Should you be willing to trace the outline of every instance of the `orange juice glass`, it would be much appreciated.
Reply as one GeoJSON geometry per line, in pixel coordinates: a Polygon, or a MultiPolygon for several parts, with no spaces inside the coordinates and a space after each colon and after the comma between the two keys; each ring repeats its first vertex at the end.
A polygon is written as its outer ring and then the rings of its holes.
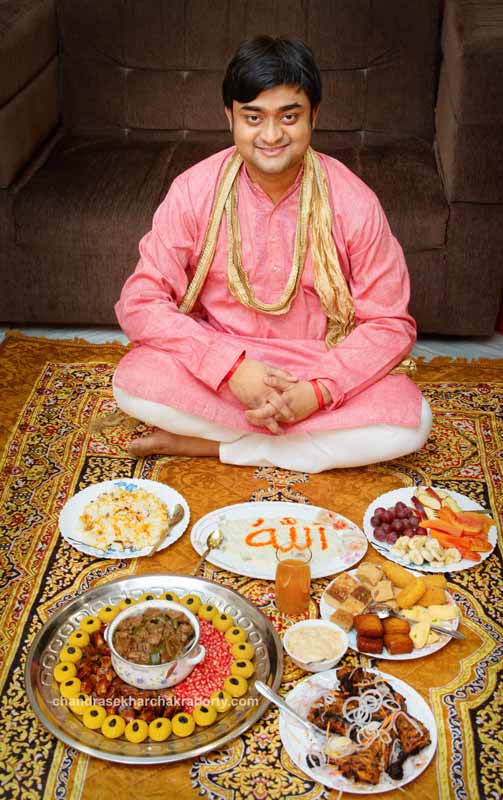
{"type": "Polygon", "coordinates": [[[310,582],[311,578],[310,563],[312,555],[309,548],[295,549],[284,552],[278,549],[276,553],[277,563],[275,579],[276,603],[278,610],[283,614],[290,615],[297,615],[308,611],[310,595],[310,582]]]}

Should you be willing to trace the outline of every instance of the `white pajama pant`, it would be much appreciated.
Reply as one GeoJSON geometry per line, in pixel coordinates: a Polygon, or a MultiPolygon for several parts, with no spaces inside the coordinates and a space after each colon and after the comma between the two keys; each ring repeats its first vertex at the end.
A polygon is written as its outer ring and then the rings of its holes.
{"type": "Polygon", "coordinates": [[[335,468],[356,467],[397,458],[420,449],[426,441],[432,426],[432,414],[428,402],[422,397],[421,420],[418,428],[386,424],[374,424],[360,427],[281,435],[277,436],[258,433],[240,432],[198,416],[172,407],[135,396],[114,385],[113,389],[115,400],[122,411],[148,425],[177,434],[220,442],[219,456],[221,462],[241,466],[273,466],[295,471],[316,473],[335,468]]]}

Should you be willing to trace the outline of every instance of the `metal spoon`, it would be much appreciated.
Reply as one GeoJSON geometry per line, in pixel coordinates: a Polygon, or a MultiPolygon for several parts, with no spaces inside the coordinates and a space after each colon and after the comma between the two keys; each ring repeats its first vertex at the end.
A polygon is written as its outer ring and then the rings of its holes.
{"type": "Polygon", "coordinates": [[[268,700],[277,706],[281,710],[303,725],[303,726],[310,735],[325,736],[325,732],[320,729],[307,720],[303,718],[278,695],[271,688],[261,681],[255,680],[255,688],[268,700]]]}
{"type": "Polygon", "coordinates": [[[182,520],[185,512],[183,506],[176,504],[168,520],[167,527],[164,529],[147,554],[147,556],[152,556],[160,548],[175,525],[182,520]]]}
{"type": "MultiPolygon", "coordinates": [[[[384,618],[392,616],[411,623],[419,622],[419,620],[412,619],[405,616],[386,606],[382,606],[378,604],[370,604],[369,610],[377,613],[380,618],[384,618]]],[[[436,624],[431,624],[431,629],[439,633],[444,634],[456,639],[464,640],[465,636],[460,632],[454,629],[447,628],[436,624]]]]}
{"type": "Polygon", "coordinates": [[[219,547],[223,540],[223,534],[217,526],[209,535],[206,541],[206,548],[198,561],[194,570],[192,574],[196,576],[200,568],[206,559],[211,550],[219,547]]]}

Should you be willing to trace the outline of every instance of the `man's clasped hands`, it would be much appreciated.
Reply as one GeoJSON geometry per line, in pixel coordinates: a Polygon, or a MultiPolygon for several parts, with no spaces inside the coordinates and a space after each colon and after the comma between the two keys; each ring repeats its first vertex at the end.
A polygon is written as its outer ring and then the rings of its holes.
{"type": "MultiPolygon", "coordinates": [[[[280,423],[291,424],[307,418],[320,408],[315,389],[310,381],[302,380],[287,371],[250,358],[244,358],[227,382],[230,390],[246,409],[245,415],[250,424],[268,429],[273,434],[283,434],[280,423]]],[[[330,403],[332,398],[329,391],[322,383],[317,382],[325,404],[330,403]]]]}

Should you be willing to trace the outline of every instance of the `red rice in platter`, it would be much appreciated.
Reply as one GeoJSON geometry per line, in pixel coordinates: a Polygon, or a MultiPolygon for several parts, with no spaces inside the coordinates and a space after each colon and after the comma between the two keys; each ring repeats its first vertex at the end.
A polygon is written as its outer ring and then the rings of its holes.
{"type": "Polygon", "coordinates": [[[230,666],[233,660],[231,649],[223,633],[216,630],[210,621],[199,620],[200,628],[200,637],[199,641],[206,649],[206,655],[203,661],[195,667],[188,677],[173,688],[177,700],[182,703],[187,711],[192,710],[198,704],[208,702],[211,693],[221,689],[225,679],[230,674],[230,666]]]}

